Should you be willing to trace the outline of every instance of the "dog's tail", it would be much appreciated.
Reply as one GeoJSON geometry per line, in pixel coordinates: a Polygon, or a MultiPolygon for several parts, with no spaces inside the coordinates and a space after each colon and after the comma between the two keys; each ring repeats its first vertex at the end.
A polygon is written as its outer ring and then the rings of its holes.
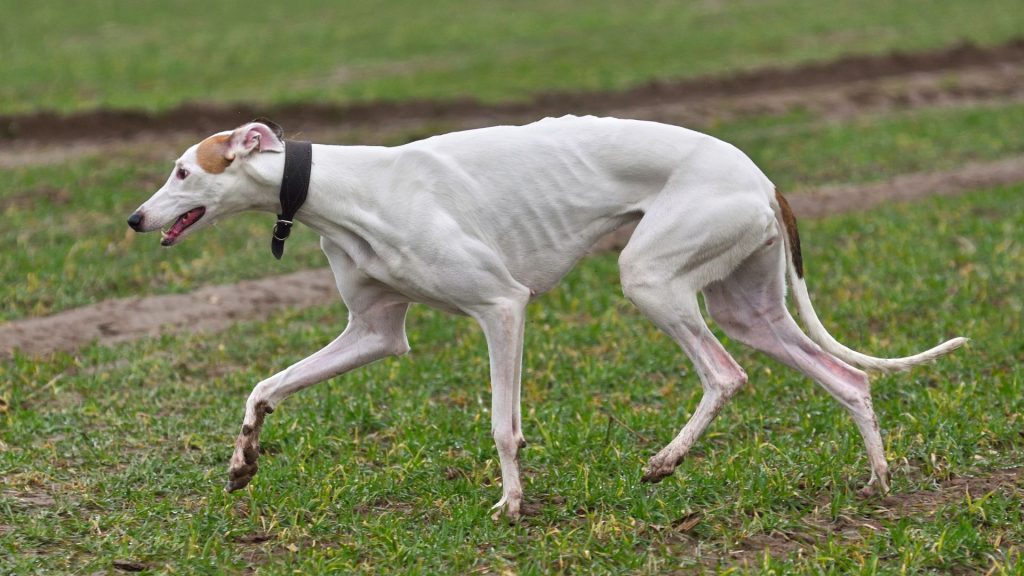
{"type": "Polygon", "coordinates": [[[785,245],[787,249],[787,268],[798,313],[811,339],[835,356],[849,363],[865,369],[881,372],[894,372],[907,370],[917,365],[934,360],[964,345],[968,339],[961,337],[954,338],[926,351],[911,356],[899,358],[879,358],[860,353],[843,345],[828,333],[813,309],[804,278],[803,264],[799,237],[796,220],[788,202],[776,189],[775,200],[772,204],[778,222],[783,231],[785,245]]]}

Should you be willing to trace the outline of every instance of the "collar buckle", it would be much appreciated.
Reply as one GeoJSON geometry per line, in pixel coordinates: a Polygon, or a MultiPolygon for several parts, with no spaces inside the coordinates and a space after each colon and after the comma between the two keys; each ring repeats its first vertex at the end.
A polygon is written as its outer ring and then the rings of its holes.
{"type": "Polygon", "coordinates": [[[293,225],[293,221],[278,218],[273,230],[273,238],[282,242],[290,236],[290,232],[293,225]]]}

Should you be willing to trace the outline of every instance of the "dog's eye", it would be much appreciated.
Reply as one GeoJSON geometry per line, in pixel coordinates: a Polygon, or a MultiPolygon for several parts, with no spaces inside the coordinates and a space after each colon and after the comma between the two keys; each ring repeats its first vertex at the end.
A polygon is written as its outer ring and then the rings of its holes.
{"type": "Polygon", "coordinates": [[[188,177],[189,173],[190,172],[186,169],[182,167],[181,167],[177,169],[176,176],[179,180],[183,180],[188,177]]]}

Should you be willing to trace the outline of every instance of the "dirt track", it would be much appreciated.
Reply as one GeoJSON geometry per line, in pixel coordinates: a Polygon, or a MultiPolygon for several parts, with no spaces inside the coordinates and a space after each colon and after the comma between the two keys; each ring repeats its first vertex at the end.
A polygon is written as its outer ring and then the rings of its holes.
{"type": "MultiPolygon", "coordinates": [[[[244,104],[218,106],[189,103],[157,114],[136,110],[99,110],[63,116],[48,112],[14,116],[0,116],[0,141],[66,145],[70,142],[136,138],[145,134],[174,132],[207,133],[222,130],[259,116],[271,117],[292,132],[322,131],[325,127],[417,123],[472,119],[484,124],[511,118],[525,118],[581,112],[600,114],[655,106],[703,103],[708,106],[723,98],[756,97],[779,92],[799,92],[907,76],[978,70],[996,71],[1024,64],[1024,39],[1018,39],[991,48],[965,44],[930,52],[845,57],[831,62],[787,68],[766,68],[732,75],[706,76],[677,81],[656,81],[628,90],[612,92],[565,92],[541,94],[526,102],[486,104],[472,99],[341,105],[331,104],[303,104],[264,106],[244,104]]],[[[1005,90],[1019,92],[1021,83],[975,82],[965,86],[955,83],[937,83],[933,89],[908,95],[891,95],[875,90],[855,90],[846,94],[852,106],[872,106],[880,98],[894,105],[911,105],[922,99],[933,105],[935,100],[986,97],[995,94],[1006,97],[1005,90]]]]}
{"type": "MultiPolygon", "coordinates": [[[[652,85],[627,92],[547,95],[525,104],[486,106],[475,102],[459,109],[457,103],[422,103],[378,105],[400,109],[391,118],[378,111],[362,119],[345,107],[309,106],[261,112],[282,122],[290,134],[326,143],[393,144],[442,132],[496,124],[528,122],[546,114],[587,113],[646,119],[705,129],[725,120],[802,110],[826,121],[839,121],[866,114],[911,109],[1024,102],[1024,41],[989,49],[961,47],[935,53],[848,59],[829,64],[782,70],[782,80],[772,78],[773,70],[752,72],[742,76],[697,78],[677,83],[652,85]],[[430,116],[431,106],[443,108],[439,116],[430,116]]],[[[45,114],[0,119],[0,169],[64,163],[82,157],[104,153],[154,160],[172,158],[199,137],[258,116],[256,107],[219,108],[195,105],[153,116],[133,111],[98,111],[63,118],[45,114]]]]}
{"type": "MultiPolygon", "coordinates": [[[[16,349],[34,357],[58,351],[71,351],[91,343],[114,344],[176,330],[211,331],[223,329],[238,321],[260,319],[277,310],[315,306],[339,301],[329,269],[313,269],[280,276],[225,285],[205,287],[190,293],[110,300],[45,317],[24,319],[0,326],[0,357],[7,357],[16,349]]],[[[821,188],[792,194],[788,199],[799,217],[815,217],[865,210],[887,201],[911,201],[935,195],[956,195],[981,188],[1024,181],[1024,156],[994,162],[969,164],[956,170],[902,175],[889,181],[860,186],[853,185],[821,188]]],[[[622,229],[601,240],[594,250],[616,249],[625,244],[632,229],[622,229]]]]}

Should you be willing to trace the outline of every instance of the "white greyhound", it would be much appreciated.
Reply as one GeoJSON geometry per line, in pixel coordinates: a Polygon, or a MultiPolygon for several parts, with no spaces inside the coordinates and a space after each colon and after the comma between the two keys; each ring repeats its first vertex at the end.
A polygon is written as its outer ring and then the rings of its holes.
{"type": "MultiPolygon", "coordinates": [[[[551,289],[601,236],[629,222],[639,223],[619,259],[623,292],[644,314],[679,344],[693,363],[705,391],[698,408],[676,437],[648,462],[642,480],[656,482],[670,474],[727,401],[747,380],[747,376],[706,327],[697,300],[702,291],[708,311],[726,334],[798,370],[820,384],[850,412],[866,444],[873,483],[888,490],[888,468],[866,374],[860,370],[899,371],[936,358],[961,346],[967,339],[957,337],[915,356],[891,359],[871,357],[846,348],[827,333],[812,308],[804,280],[795,218],[781,194],[745,154],[718,139],[679,127],[644,121],[569,116],[520,126],[500,126],[447,134],[396,147],[313,145],[308,196],[295,218],[317,231],[350,317],[345,332],[318,352],[257,384],[248,398],[242,427],[230,464],[228,490],[243,488],[256,473],[260,430],[266,414],[292,393],[376,360],[409,351],[403,323],[411,301],[472,317],[481,325],[489,348],[492,398],[492,430],[500,462],[503,495],[494,508],[515,520],[523,499],[518,456],[525,443],[521,425],[520,386],[525,307],[532,298],[551,289]],[[811,338],[802,332],[784,305],[787,268],[796,304],[811,338]]],[[[166,183],[129,218],[129,225],[142,232],[166,228],[161,243],[167,247],[223,216],[249,209],[278,213],[286,144],[275,124],[257,121],[207,138],[181,155],[166,183]]]]}

